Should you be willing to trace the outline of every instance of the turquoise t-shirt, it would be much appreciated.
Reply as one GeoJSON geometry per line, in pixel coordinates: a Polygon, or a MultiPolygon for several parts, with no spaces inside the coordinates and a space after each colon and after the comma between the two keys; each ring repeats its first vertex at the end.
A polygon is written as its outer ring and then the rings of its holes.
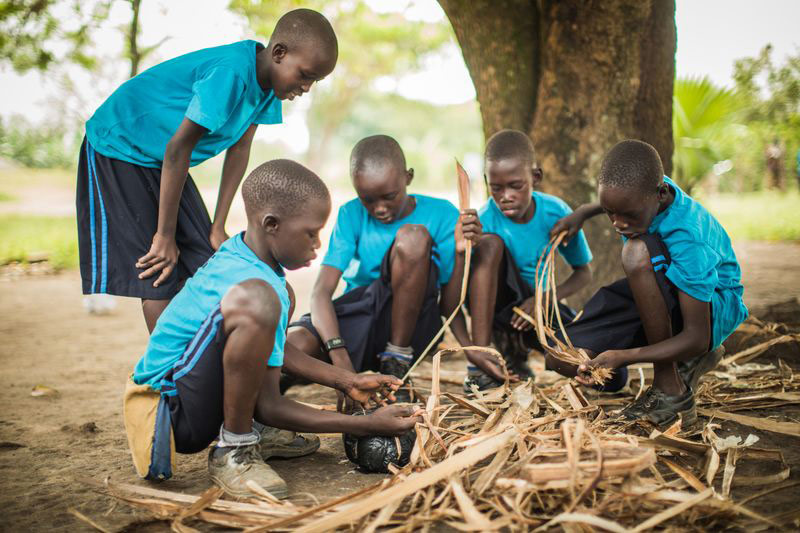
{"type": "Polygon", "coordinates": [[[200,138],[191,155],[190,165],[194,166],[222,152],[239,140],[251,124],[277,124],[282,122],[281,102],[274,95],[272,89],[266,92],[259,86],[256,75],[256,52],[264,46],[255,41],[247,40],[232,44],[204,49],[180,56],[156,65],[122,84],[97,110],[86,124],[86,133],[89,143],[102,155],[146,167],[161,168],[166,146],[185,116],[209,131],[200,138]]]}
{"type": "Polygon", "coordinates": [[[406,224],[418,224],[426,227],[433,241],[433,259],[439,269],[439,285],[443,287],[449,280],[453,271],[455,256],[455,244],[454,231],[460,212],[447,200],[415,194],[416,204],[415,209],[405,217],[387,224],[382,223],[370,216],[358,198],[352,200],[341,206],[338,213],[336,224],[330,239],[328,250],[322,263],[342,271],[347,291],[357,287],[368,285],[379,278],[382,259],[391,246],[399,229],[406,224]]]}
{"type": "MultiPolygon", "coordinates": [[[[156,390],[161,390],[161,380],[176,363],[199,356],[216,333],[216,328],[221,327],[221,315],[217,312],[223,297],[232,286],[249,279],[260,279],[266,281],[276,291],[281,303],[281,317],[275,336],[275,342],[270,354],[264,354],[267,366],[282,366],[290,301],[283,272],[277,272],[261,261],[245,243],[241,233],[225,241],[216,253],[187,282],[162,313],[150,338],[146,352],[135,367],[133,379],[136,384],[147,384],[156,390]]],[[[193,365],[190,359],[187,366],[189,371],[193,365]]]]}
{"type": "Polygon", "coordinates": [[[669,207],[655,217],[647,232],[660,235],[670,254],[671,261],[666,271],[666,277],[680,290],[700,301],[711,302],[712,326],[712,349],[717,347],[748,317],[748,311],[743,302],[743,291],[740,268],[727,233],[719,223],[703,206],[687,195],[671,180],[665,176],[664,181],[674,190],[675,198],[669,207]]]}
{"type": "MultiPolygon", "coordinates": [[[[525,223],[516,223],[504,215],[492,198],[478,211],[484,233],[491,233],[500,236],[519,269],[523,279],[534,289],[536,282],[536,267],[541,256],[547,252],[552,227],[558,220],[572,213],[571,208],[562,200],[555,196],[533,190],[532,197],[536,207],[532,219],[525,223]]],[[[587,265],[593,258],[583,231],[582,230],[565,246],[559,246],[558,250],[567,263],[573,266],[587,265]]]]}

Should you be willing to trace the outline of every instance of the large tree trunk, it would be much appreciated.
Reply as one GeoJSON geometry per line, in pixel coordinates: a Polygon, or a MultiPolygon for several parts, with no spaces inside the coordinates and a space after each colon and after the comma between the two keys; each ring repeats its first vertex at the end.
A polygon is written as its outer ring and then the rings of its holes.
{"type": "MultiPolygon", "coordinates": [[[[544,175],[543,189],[561,197],[573,207],[596,198],[596,175],[605,152],[623,138],[637,138],[652,143],[660,153],[667,173],[671,167],[672,145],[671,115],[676,41],[673,0],[585,0],[477,1],[439,0],[451,22],[475,86],[486,136],[502,128],[516,128],[531,134],[544,175]]],[[[597,218],[585,227],[594,256],[595,282],[580,296],[585,298],[591,290],[621,275],[619,256],[620,243],[607,221],[597,218]]]]}

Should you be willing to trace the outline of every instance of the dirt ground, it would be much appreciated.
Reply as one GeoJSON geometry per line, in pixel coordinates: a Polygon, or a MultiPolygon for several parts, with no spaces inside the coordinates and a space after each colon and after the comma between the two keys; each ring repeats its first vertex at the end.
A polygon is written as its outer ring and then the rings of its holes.
{"type": "MultiPolygon", "coordinates": [[[[109,315],[88,315],[83,308],[77,271],[51,275],[22,275],[7,267],[0,275],[0,435],[0,531],[73,531],[90,529],[67,511],[75,508],[110,530],[167,531],[168,524],[151,522],[148,516],[95,491],[82,480],[101,480],[108,476],[117,481],[140,483],[132,469],[120,413],[123,384],[145,346],[147,337],[137,300],[116,299],[117,306],[109,315]],[[55,395],[32,397],[30,391],[39,384],[56,389],[55,395]]],[[[746,303],[754,308],[800,296],[800,243],[739,243],[735,247],[743,267],[746,303]]],[[[381,476],[356,473],[344,457],[340,436],[322,435],[322,449],[308,458],[270,462],[287,481],[293,498],[308,493],[321,502],[376,481],[381,476]]],[[[208,488],[204,453],[179,457],[176,477],[159,487],[196,494],[208,488]]],[[[800,479],[800,439],[760,433],[762,446],[783,448],[793,468],[792,479],[800,479]]],[[[292,396],[312,403],[333,403],[335,395],[321,387],[309,386],[292,389],[292,396]]],[[[290,279],[297,293],[301,313],[307,305],[313,271],[294,273],[290,279]]],[[[780,508],[797,504],[797,486],[782,494],[780,508]]],[[[451,360],[444,367],[452,371],[463,371],[463,361],[451,360]]],[[[781,413],[797,420],[798,410],[781,413]]],[[[722,423],[726,430],[737,430],[736,424],[722,423]]]]}

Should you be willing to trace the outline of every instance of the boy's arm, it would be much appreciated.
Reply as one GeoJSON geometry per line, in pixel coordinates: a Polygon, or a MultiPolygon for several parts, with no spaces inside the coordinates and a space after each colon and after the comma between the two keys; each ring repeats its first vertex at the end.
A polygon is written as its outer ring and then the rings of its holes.
{"type": "MultiPolygon", "coordinates": [[[[343,272],[328,265],[322,265],[313,289],[311,297],[311,315],[312,323],[317,331],[323,343],[340,336],[339,325],[334,309],[332,298],[343,272]]],[[[332,349],[328,354],[333,364],[351,372],[355,372],[347,350],[344,346],[343,348],[332,349]]]]}
{"type": "Polygon", "coordinates": [[[647,346],[625,350],[611,350],[601,353],[594,359],[579,367],[578,372],[582,382],[586,378],[589,367],[601,367],[615,368],[635,363],[646,362],[655,363],[684,361],[700,355],[709,350],[711,336],[710,311],[711,304],[694,298],[683,291],[678,289],[679,303],[683,320],[683,328],[681,332],[663,341],[647,346]]]}
{"type": "Polygon", "coordinates": [[[562,283],[557,286],[556,291],[558,300],[569,297],[577,292],[589,283],[592,278],[591,264],[587,264],[572,267],[573,270],[570,276],[562,283]]]}
{"type": "Polygon", "coordinates": [[[292,374],[300,376],[313,382],[339,390],[364,406],[368,404],[369,400],[374,400],[378,403],[383,403],[378,393],[385,397],[391,396],[391,392],[398,389],[402,382],[397,377],[378,374],[356,374],[340,367],[333,366],[308,355],[293,345],[287,342],[284,348],[284,355],[283,370],[292,374]]]}
{"type": "Polygon", "coordinates": [[[214,217],[209,238],[212,246],[216,251],[228,237],[225,231],[225,223],[234,197],[248,165],[252,142],[258,124],[252,124],[245,132],[239,140],[226,151],[217,201],[214,213],[214,217]]]}
{"type": "Polygon", "coordinates": [[[256,418],[259,422],[278,428],[304,432],[327,433],[349,433],[357,436],[374,435],[399,436],[413,428],[417,422],[422,422],[421,417],[415,415],[416,409],[410,406],[390,405],[379,409],[365,416],[354,416],[312,408],[289,399],[280,394],[279,389],[280,367],[268,367],[256,408],[256,418]]]}
{"type": "Polygon", "coordinates": [[[570,214],[562,218],[555,223],[551,229],[550,236],[552,238],[564,231],[567,231],[567,235],[561,243],[565,245],[579,232],[586,220],[604,212],[598,202],[582,204],[574,211],[570,214]]]}
{"type": "Polygon", "coordinates": [[[159,210],[157,228],[151,247],[147,254],[137,260],[136,268],[145,270],[139,275],[139,279],[146,279],[161,271],[161,273],[152,285],[157,288],[172,272],[177,262],[179,253],[175,240],[175,235],[179,203],[190,165],[191,154],[198,141],[208,130],[185,117],[176,132],[167,144],[162,165],[159,200],[159,210]]]}

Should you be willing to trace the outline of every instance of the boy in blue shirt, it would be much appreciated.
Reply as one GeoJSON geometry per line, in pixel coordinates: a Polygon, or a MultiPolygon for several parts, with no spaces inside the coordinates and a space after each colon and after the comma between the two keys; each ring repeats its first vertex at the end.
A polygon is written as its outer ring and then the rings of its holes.
{"type": "Polygon", "coordinates": [[[281,101],[299,96],[334,69],[338,53],[336,35],[322,14],[303,8],[286,13],[278,22],[267,47],[252,40],[196,51],[156,65],[124,83],[99,107],[87,124],[78,170],[77,209],[81,274],[84,294],[105,293],[141,298],[146,324],[151,332],[160,313],[185,282],[227,238],[224,227],[230,206],[248,163],[251,143],[258,124],[276,124],[282,122],[281,101]],[[227,149],[213,223],[187,170],[227,149]]]}
{"type": "MultiPolygon", "coordinates": [[[[384,135],[376,135],[360,140],[351,152],[350,171],[357,197],[340,208],[329,246],[312,293],[311,312],[292,325],[288,341],[304,352],[349,370],[378,370],[382,373],[402,377],[406,373],[416,354],[420,354],[441,327],[441,314],[448,315],[458,302],[464,263],[464,242],[460,237],[458,246],[463,252],[457,255],[455,232],[460,213],[449,201],[422,195],[408,195],[407,188],[413,178],[413,169],[407,169],[403,151],[395,139],[384,135]],[[345,293],[334,300],[333,295],[342,276],[346,283],[345,293]]],[[[467,224],[462,231],[469,237],[472,226],[467,224]]]]}
{"type": "MultiPolygon", "coordinates": [[[[491,339],[507,360],[512,379],[532,377],[532,373],[527,364],[528,352],[539,345],[531,325],[512,311],[518,305],[530,315],[534,315],[534,296],[537,262],[547,251],[552,225],[572,211],[561,198],[533,190],[542,181],[542,173],[536,162],[533,145],[529,137],[520,131],[502,129],[488,140],[485,151],[487,185],[491,197],[479,211],[470,210],[470,215],[479,219],[477,232],[482,234],[473,252],[468,306],[472,322],[472,336],[468,333],[464,319],[460,317],[453,321],[452,331],[462,345],[488,346],[491,339]]],[[[559,247],[559,252],[572,269],[572,274],[556,288],[559,300],[575,293],[591,280],[591,252],[582,231],[569,244],[559,247]]],[[[504,378],[500,368],[492,356],[481,352],[467,352],[468,374],[464,387],[468,393],[473,385],[482,390],[501,385],[504,378]]],[[[558,309],[565,323],[572,320],[574,312],[564,304],[558,302],[558,309]]]]}
{"type": "Polygon", "coordinates": [[[330,213],[330,195],[323,182],[312,171],[290,160],[274,160],[255,168],[241,187],[248,220],[247,231],[226,240],[215,254],[190,278],[161,315],[126,390],[125,421],[134,461],[141,476],[152,478],[171,477],[170,449],[182,453],[197,453],[218,438],[218,443],[210,450],[208,462],[211,479],[235,497],[252,496],[246,482],[253,481],[277,497],[287,496],[287,484],[263,462],[267,456],[297,456],[312,452],[320,445],[317,436],[290,436],[285,450],[259,448],[263,424],[301,431],[388,435],[401,435],[417,421],[408,408],[393,406],[359,417],[310,408],[283,397],[278,390],[281,365],[305,378],[337,389],[356,401],[366,403],[378,393],[395,391],[401,382],[390,376],[354,374],[313,359],[285,343],[286,327],[294,305],[293,291],[284,278],[284,270],[308,266],[320,246],[319,233],[330,213]],[[294,438],[308,441],[300,453],[291,453],[294,438]]]}
{"type": "Polygon", "coordinates": [[[609,218],[613,228],[624,240],[621,261],[626,277],[598,291],[587,303],[581,318],[566,326],[566,331],[575,346],[585,349],[593,360],[576,368],[553,359],[547,362],[566,375],[575,375],[584,384],[592,383],[588,371],[593,367],[617,368],[637,362],[653,362],[654,378],[652,387],[621,411],[621,419],[645,420],[659,427],[669,426],[680,416],[684,429],[697,421],[694,391],[701,375],[716,366],[723,353],[721,344],[748,315],[742,298],[741,272],[728,236],[724,229],[706,209],[682,191],[674,182],[664,175],[660,157],[653,147],[641,141],[625,140],[614,146],[604,159],[598,179],[598,203],[583,205],[553,228],[554,234],[566,229],[570,238],[588,218],[604,212],[609,218]]]}

